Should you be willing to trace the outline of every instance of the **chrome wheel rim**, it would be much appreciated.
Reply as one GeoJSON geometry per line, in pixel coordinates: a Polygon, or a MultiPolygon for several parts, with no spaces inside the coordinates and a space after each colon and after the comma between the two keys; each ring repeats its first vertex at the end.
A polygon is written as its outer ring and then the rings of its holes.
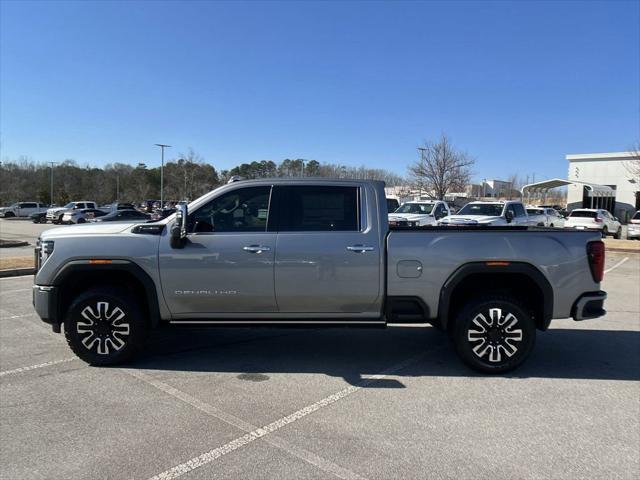
{"type": "Polygon", "coordinates": [[[108,302],[97,302],[95,306],[86,306],[81,312],[81,319],[77,322],[76,327],[77,333],[81,336],[81,341],[84,347],[101,355],[107,355],[120,350],[125,346],[130,332],[130,326],[126,319],[126,314],[120,307],[114,306],[112,308],[108,302]]]}
{"type": "Polygon", "coordinates": [[[472,347],[473,353],[479,358],[495,364],[500,363],[516,354],[523,340],[523,331],[519,326],[519,320],[514,314],[498,308],[490,308],[487,313],[480,312],[474,318],[468,332],[468,340],[472,347]]]}

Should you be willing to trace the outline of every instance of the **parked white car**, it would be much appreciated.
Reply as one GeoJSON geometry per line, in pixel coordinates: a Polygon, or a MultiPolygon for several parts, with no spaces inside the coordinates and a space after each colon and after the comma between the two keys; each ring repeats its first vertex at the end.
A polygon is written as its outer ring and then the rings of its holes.
{"type": "Polygon", "coordinates": [[[419,201],[407,202],[403,204],[391,214],[389,214],[389,224],[393,226],[418,226],[437,225],[438,220],[449,215],[450,211],[446,202],[438,200],[423,200],[419,201]]]}
{"type": "Polygon", "coordinates": [[[445,226],[464,226],[483,225],[488,226],[523,225],[531,225],[530,221],[524,206],[521,201],[497,201],[493,202],[481,201],[476,201],[468,203],[464,206],[454,215],[450,215],[442,219],[439,224],[445,226]]]}
{"type": "Polygon", "coordinates": [[[0,217],[8,218],[15,217],[29,217],[31,214],[45,211],[47,209],[47,205],[42,203],[34,202],[18,202],[6,207],[0,209],[0,217]]]}
{"type": "Polygon", "coordinates": [[[532,225],[548,227],[555,227],[560,228],[564,227],[565,220],[555,209],[548,207],[527,206],[526,210],[528,215],[530,224],[532,225]]]}
{"type": "Polygon", "coordinates": [[[627,239],[640,239],[640,210],[635,212],[630,221],[628,225],[627,235],[627,239]]]}
{"type": "Polygon", "coordinates": [[[603,238],[610,234],[617,239],[621,239],[622,231],[621,223],[606,210],[600,209],[576,209],[571,212],[565,223],[565,228],[570,228],[582,230],[591,229],[600,230],[602,234],[603,238]]]}
{"type": "Polygon", "coordinates": [[[46,219],[48,221],[50,221],[55,224],[62,222],[62,218],[64,213],[71,210],[78,209],[97,209],[97,204],[93,201],[74,201],[76,202],[71,202],[62,207],[51,208],[47,210],[46,219]]]}

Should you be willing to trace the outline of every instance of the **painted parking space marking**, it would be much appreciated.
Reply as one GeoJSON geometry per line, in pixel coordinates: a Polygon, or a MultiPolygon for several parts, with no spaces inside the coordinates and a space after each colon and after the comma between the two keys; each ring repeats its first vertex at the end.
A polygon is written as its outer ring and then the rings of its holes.
{"type": "Polygon", "coordinates": [[[13,319],[24,318],[29,317],[34,315],[34,313],[30,313],[28,314],[15,315],[7,316],[0,317],[0,320],[6,320],[13,319]]]}
{"type": "Polygon", "coordinates": [[[606,274],[612,271],[620,266],[630,259],[628,258],[630,257],[625,257],[617,263],[608,269],[604,270],[605,275],[606,274]]]}
{"type": "Polygon", "coordinates": [[[149,480],[169,480],[177,478],[198,468],[213,462],[218,459],[253,442],[270,434],[315,412],[331,405],[349,396],[365,387],[394,373],[424,358],[427,354],[421,353],[395,365],[378,374],[370,376],[356,385],[350,386],[269,424],[263,427],[255,429],[244,435],[239,437],[224,445],[209,451],[173,467],[150,478],[149,480]]]}
{"type": "Polygon", "coordinates": [[[6,294],[22,292],[32,291],[32,288],[22,288],[24,289],[5,290],[0,289],[0,294],[6,294]]]}
{"type": "Polygon", "coordinates": [[[15,374],[42,368],[50,366],[68,362],[78,360],[77,356],[68,358],[46,362],[40,364],[22,367],[10,370],[0,371],[0,377],[3,376],[15,374]]]}
{"type": "MultiPolygon", "coordinates": [[[[249,433],[256,431],[258,427],[247,422],[212,405],[202,401],[180,390],[137,370],[129,369],[124,371],[155,388],[207,414],[239,429],[249,433]]],[[[351,471],[300,447],[293,445],[281,438],[274,435],[265,438],[266,442],[291,454],[338,478],[349,480],[365,480],[363,477],[351,471]]]]}

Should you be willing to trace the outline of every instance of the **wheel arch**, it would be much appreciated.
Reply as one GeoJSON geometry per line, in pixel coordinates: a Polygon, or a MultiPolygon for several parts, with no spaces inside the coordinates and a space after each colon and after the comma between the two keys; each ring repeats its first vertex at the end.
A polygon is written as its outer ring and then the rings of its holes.
{"type": "Polygon", "coordinates": [[[99,286],[119,286],[127,289],[140,299],[140,306],[147,316],[150,327],[155,327],[159,323],[160,317],[158,297],[154,282],[146,272],[138,265],[132,262],[123,260],[113,261],[115,263],[95,264],[88,260],[76,260],[69,262],[59,269],[52,281],[53,286],[57,287],[56,317],[59,325],[63,321],[64,315],[76,295],[88,288],[99,286]]]}
{"type": "Polygon", "coordinates": [[[444,284],[440,293],[438,309],[438,320],[443,329],[449,328],[449,320],[454,318],[456,313],[463,307],[465,300],[473,296],[494,294],[498,293],[507,296],[512,296],[529,308],[534,317],[537,328],[546,331],[553,316],[553,290],[547,278],[537,267],[525,262],[491,261],[489,262],[473,262],[462,265],[454,272],[450,276],[444,284]]]}

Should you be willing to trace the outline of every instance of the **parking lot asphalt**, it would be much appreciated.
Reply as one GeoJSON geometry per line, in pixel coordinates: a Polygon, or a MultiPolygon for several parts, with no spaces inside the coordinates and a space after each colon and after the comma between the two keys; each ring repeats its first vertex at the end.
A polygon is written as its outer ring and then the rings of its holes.
{"type": "Polygon", "coordinates": [[[606,317],[589,321],[555,320],[550,330],[539,334],[534,354],[522,368],[507,376],[489,377],[474,373],[460,363],[445,335],[430,327],[397,325],[384,329],[208,329],[164,328],[153,333],[145,352],[129,366],[113,368],[91,368],[74,357],[61,335],[55,334],[35,316],[30,300],[32,277],[0,278],[0,479],[133,478],[137,479],[282,478],[308,479],[467,478],[637,478],[640,464],[640,256],[609,253],[604,288],[609,294],[606,317]]]}

